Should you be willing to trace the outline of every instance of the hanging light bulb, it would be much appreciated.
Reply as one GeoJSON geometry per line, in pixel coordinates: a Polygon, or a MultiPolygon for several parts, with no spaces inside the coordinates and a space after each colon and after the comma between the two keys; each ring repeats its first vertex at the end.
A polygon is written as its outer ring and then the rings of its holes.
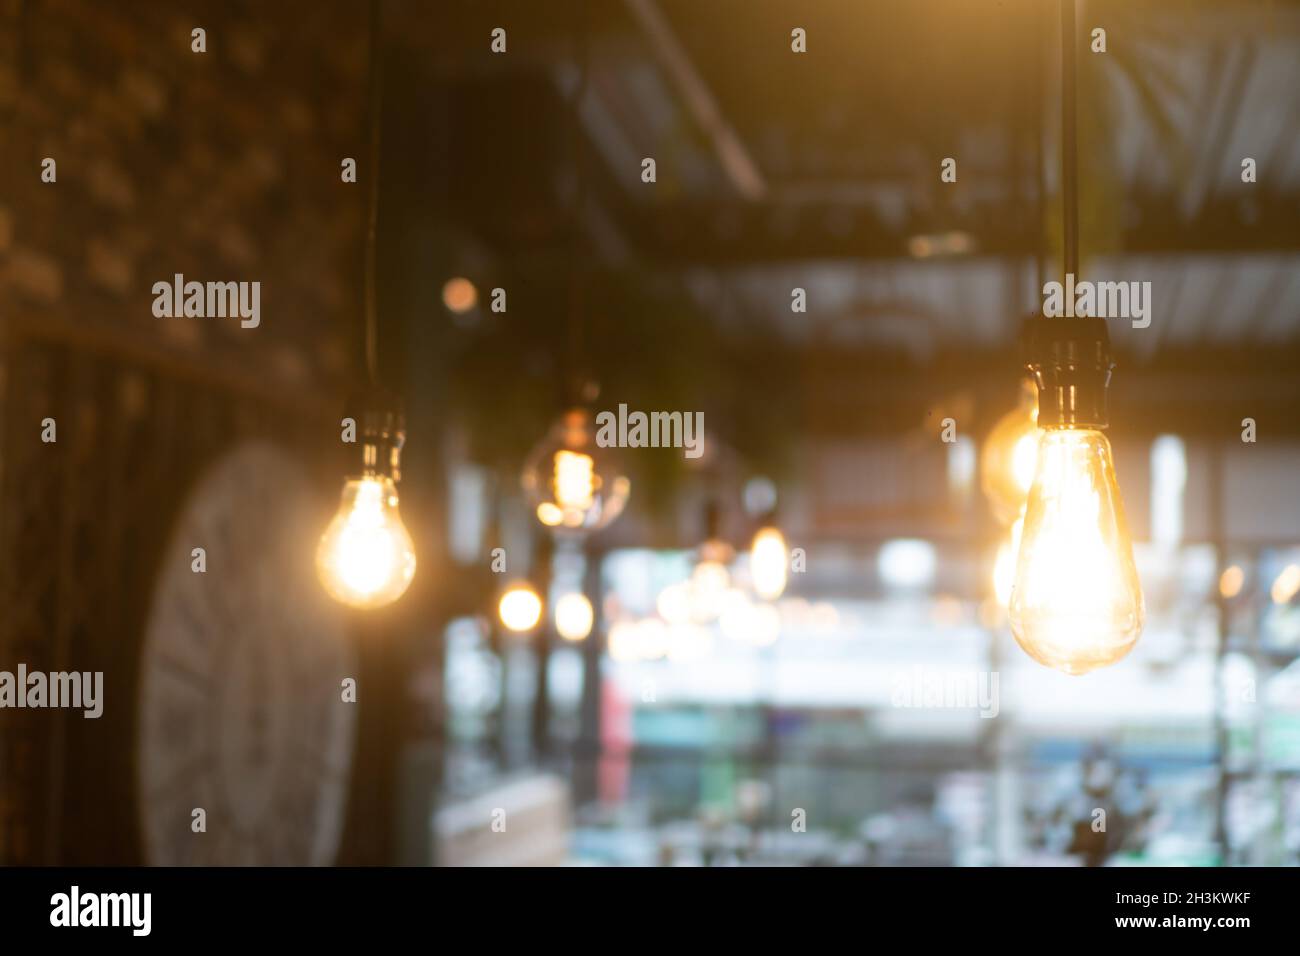
{"type": "Polygon", "coordinates": [[[618,517],[626,504],[630,490],[630,480],[622,473],[613,450],[598,446],[594,439],[589,412],[580,406],[565,413],[529,456],[522,478],[522,484],[535,515],[542,524],[558,530],[591,531],[605,527],[618,517]]]}
{"type": "Polygon", "coordinates": [[[1112,366],[1104,320],[1092,318],[1035,319],[1028,333],[1029,365],[1039,386],[1041,435],[1035,478],[1028,497],[1009,610],[1013,634],[1022,648],[1039,662],[1071,674],[1081,674],[1121,659],[1134,647],[1144,624],[1144,605],[1109,444],[1101,429],[1107,426],[1105,394],[1112,366]]]}
{"type": "Polygon", "coordinates": [[[499,600],[498,613],[502,624],[510,631],[520,633],[531,631],[540,621],[542,610],[542,600],[530,584],[524,582],[510,587],[499,600]]]}
{"type": "Polygon", "coordinates": [[[710,623],[717,620],[723,609],[724,599],[731,587],[730,566],[735,556],[735,550],[720,536],[721,516],[717,501],[710,500],[706,503],[704,515],[705,539],[696,550],[695,560],[689,584],[691,607],[690,617],[697,623],[710,623]]]}
{"type": "Polygon", "coordinates": [[[401,519],[396,483],[400,479],[399,464],[404,435],[401,413],[392,397],[380,392],[370,392],[360,401],[360,410],[354,417],[358,429],[361,454],[360,473],[345,480],[339,509],[321,537],[316,552],[317,574],[327,592],[336,600],[358,609],[374,609],[394,602],[405,593],[413,577],[417,563],[412,540],[401,519]]]}
{"type": "Polygon", "coordinates": [[[376,608],[393,602],[404,593],[413,577],[416,562],[412,541],[398,514],[398,497],[392,480],[380,477],[365,477],[346,480],[339,510],[323,535],[317,550],[318,574],[327,591],[338,601],[359,608],[376,608]]]}
{"type": "Polygon", "coordinates": [[[563,639],[576,642],[585,639],[591,632],[594,621],[594,609],[589,599],[581,592],[570,592],[561,597],[555,606],[555,622],[556,630],[563,639]]]}
{"type": "MultiPolygon", "coordinates": [[[[1106,394],[1112,368],[1105,319],[1075,316],[1066,308],[1066,317],[1032,319],[1026,326],[1027,366],[1038,388],[1040,437],[1034,481],[1028,496],[1009,610],[1013,635],[1023,649],[1041,663],[1078,675],[1118,661],[1132,650],[1144,625],[1144,604],[1109,445],[1102,431],[1107,427],[1106,394]]],[[[1065,284],[1072,288],[1079,271],[1078,226],[1075,7],[1073,0],[1062,0],[1062,140],[1061,145],[1065,284]]]]}
{"type": "Polygon", "coordinates": [[[401,519],[396,484],[400,480],[399,465],[405,434],[400,405],[395,397],[376,385],[379,375],[375,277],[376,233],[378,204],[379,134],[382,85],[379,61],[382,50],[379,3],[371,4],[369,23],[369,122],[370,156],[365,249],[364,335],[367,390],[353,402],[355,409],[351,417],[360,453],[359,472],[345,479],[339,509],[323,534],[316,549],[317,574],[326,591],[336,600],[356,608],[374,609],[394,602],[405,593],[413,577],[417,563],[412,540],[401,519]]]}
{"type": "Polygon", "coordinates": [[[732,549],[722,541],[710,540],[701,545],[699,558],[693,570],[690,582],[691,604],[691,618],[700,623],[707,623],[716,620],[722,612],[725,599],[731,588],[729,565],[733,555],[732,549]]]}
{"type": "Polygon", "coordinates": [[[750,570],[753,587],[757,595],[764,600],[773,601],[780,597],[787,585],[787,570],[789,562],[789,552],[783,535],[775,525],[769,525],[759,530],[752,541],[750,555],[750,570]]]}
{"type": "Polygon", "coordinates": [[[630,481],[621,469],[616,452],[599,446],[594,439],[591,414],[586,405],[596,400],[600,385],[586,376],[582,345],[586,322],[584,266],[588,259],[581,251],[586,212],[586,185],[581,108],[587,91],[588,67],[585,12],[580,22],[577,79],[568,111],[572,154],[577,168],[571,208],[569,294],[566,390],[570,407],[529,455],[522,478],[523,488],[539,522],[558,531],[595,531],[608,525],[620,515],[630,494],[630,481]]]}
{"type": "Polygon", "coordinates": [[[986,439],[981,452],[981,486],[999,523],[1010,525],[1021,515],[1035,472],[1039,432],[1036,388],[1031,377],[1023,379],[1017,407],[998,420],[986,439]]]}

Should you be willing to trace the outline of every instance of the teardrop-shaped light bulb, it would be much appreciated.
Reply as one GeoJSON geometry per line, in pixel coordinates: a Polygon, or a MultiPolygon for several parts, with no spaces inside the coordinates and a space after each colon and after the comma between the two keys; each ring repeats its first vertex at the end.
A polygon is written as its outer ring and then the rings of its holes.
{"type": "Polygon", "coordinates": [[[320,539],[316,555],[318,575],[325,589],[338,601],[357,608],[368,609],[380,607],[396,601],[407,589],[414,575],[416,560],[412,540],[400,517],[398,496],[393,481],[384,475],[348,479],[344,485],[339,509],[320,539]]]}
{"type": "Polygon", "coordinates": [[[522,484],[537,519],[547,527],[563,532],[595,531],[608,525],[619,516],[627,502],[630,491],[630,481],[623,473],[615,451],[601,446],[596,441],[589,410],[579,407],[567,411],[531,453],[522,476],[522,484]]]}
{"type": "Polygon", "coordinates": [[[1049,429],[1040,438],[1035,478],[1029,493],[1009,609],[1013,636],[1024,650],[1041,663],[1071,674],[1081,674],[1119,661],[1134,647],[1144,624],[1144,604],[1108,441],[1101,431],[1089,429],[1049,429]]]}

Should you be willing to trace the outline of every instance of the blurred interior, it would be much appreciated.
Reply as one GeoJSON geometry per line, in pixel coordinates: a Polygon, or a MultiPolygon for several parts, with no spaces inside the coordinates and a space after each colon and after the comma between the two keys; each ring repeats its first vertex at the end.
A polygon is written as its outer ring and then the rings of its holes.
{"type": "Polygon", "coordinates": [[[690,865],[1296,865],[1300,847],[1300,5],[1287,2],[1081,2],[1079,43],[1104,26],[1108,51],[1079,53],[1080,230],[1085,277],[1152,283],[1151,326],[1114,319],[1109,432],[1147,606],[1143,638],[1119,664],[1079,678],[1040,667],[1011,639],[1000,556],[1011,531],[989,500],[988,436],[1021,402],[1020,326],[1061,271],[1060,39],[1055,3],[652,1],[384,3],[377,265],[380,377],[406,404],[400,507],[419,560],[409,591],[387,609],[345,612],[303,581],[348,466],[337,423],[361,370],[367,158],[366,4],[0,0],[0,316],[4,338],[0,430],[0,664],[105,672],[105,715],[0,710],[0,862],[690,865]],[[592,408],[703,412],[704,455],[668,448],[613,448],[632,482],[626,511],[604,530],[552,535],[520,489],[524,461],[561,414],[579,371],[601,386],[592,408]],[[263,322],[154,317],[151,285],[174,276],[261,281],[263,322]],[[751,539],[774,526],[792,551],[779,597],[751,564],[751,539]],[[705,611],[689,585],[707,539],[725,544],[726,585],[705,611]],[[544,600],[536,626],[505,627],[501,595],[526,581],[544,600]],[[208,572],[175,576],[197,543],[208,547],[208,572]],[[188,840],[194,806],[208,808],[208,841],[188,840]],[[341,158],[358,157],[359,183],[340,182],[341,158]],[[45,156],[58,157],[58,184],[40,182],[45,156]],[[58,420],[58,444],[40,441],[45,417],[58,420]],[[208,52],[191,52],[193,27],[206,28],[208,52]],[[957,158],[957,182],[940,181],[943,158],[957,158]],[[337,701],[352,676],[357,703],[337,701]]]}

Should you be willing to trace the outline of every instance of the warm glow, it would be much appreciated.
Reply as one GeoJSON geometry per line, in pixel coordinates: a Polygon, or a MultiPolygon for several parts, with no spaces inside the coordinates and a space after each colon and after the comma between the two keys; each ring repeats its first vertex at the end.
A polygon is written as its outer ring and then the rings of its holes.
{"type": "Polygon", "coordinates": [[[318,575],[324,587],[334,599],[357,608],[377,608],[397,600],[407,589],[415,573],[416,559],[412,541],[400,517],[396,490],[391,479],[378,477],[347,480],[342,493],[340,508],[320,539],[316,556],[318,575]]]}
{"type": "Polygon", "coordinates": [[[1008,526],[1020,515],[1035,474],[1040,432],[1037,426],[1038,414],[1036,392],[1031,380],[1025,379],[1017,407],[1000,419],[985,440],[981,454],[981,476],[982,487],[996,518],[1008,526]]]}
{"type": "Polygon", "coordinates": [[[1009,604],[1016,571],[1016,560],[1018,555],[1024,520],[1023,514],[1012,527],[1006,540],[999,547],[995,561],[993,580],[995,597],[999,605],[1005,609],[1009,604]]]}
{"type": "Polygon", "coordinates": [[[696,564],[690,584],[692,603],[692,616],[697,622],[706,623],[716,619],[722,610],[721,603],[730,586],[730,574],[726,565],[718,561],[706,560],[696,564]]]}
{"type": "Polygon", "coordinates": [[[1130,651],[1140,635],[1144,620],[1143,597],[1134,562],[1108,441],[1099,430],[1048,430],[1041,437],[1036,476],[1027,504],[1010,607],[1013,634],[1020,645],[1039,662],[1074,675],[1116,662],[1130,651]]]}
{"type": "Polygon", "coordinates": [[[569,519],[570,513],[577,513],[577,520],[581,521],[581,512],[593,507],[596,482],[594,471],[594,461],[590,455],[560,449],[554,456],[554,488],[555,500],[565,516],[565,524],[572,523],[569,519]]]}
{"type": "Polygon", "coordinates": [[[1220,578],[1219,587],[1221,595],[1225,598],[1234,598],[1240,593],[1244,584],[1244,570],[1239,566],[1233,565],[1225,569],[1220,578]]]}
{"type": "Polygon", "coordinates": [[[444,304],[449,311],[458,314],[463,314],[474,308],[477,302],[477,291],[474,285],[469,279],[462,277],[455,277],[447,281],[443,286],[442,295],[444,304]]]}
{"type": "Polygon", "coordinates": [[[555,627],[560,636],[568,641],[580,641],[586,638],[591,632],[594,620],[594,614],[592,604],[585,595],[577,592],[571,592],[560,598],[555,607],[555,627]]]}
{"type": "Polygon", "coordinates": [[[535,628],[541,618],[542,608],[541,599],[530,585],[520,584],[512,587],[501,596],[498,608],[500,620],[505,627],[514,632],[527,632],[535,628]]]}
{"type": "Polygon", "coordinates": [[[1038,444],[1038,433],[1034,431],[1022,435],[1015,444],[1012,459],[1012,474],[1017,486],[1021,488],[1026,497],[1032,485],[1037,462],[1038,444]]]}
{"type": "Polygon", "coordinates": [[[767,527],[759,531],[755,536],[751,546],[750,567],[752,581],[755,592],[765,600],[774,600],[780,597],[786,588],[789,556],[784,537],[776,527],[767,527]]]}
{"type": "Polygon", "coordinates": [[[1300,565],[1292,564],[1284,568],[1272,585],[1271,596],[1274,603],[1280,605],[1289,603],[1300,590],[1300,565]]]}
{"type": "Polygon", "coordinates": [[[607,526],[621,514],[630,494],[631,482],[621,471],[616,451],[596,444],[590,412],[582,408],[574,408],[566,412],[528,456],[521,479],[530,507],[542,525],[563,533],[594,531],[607,526]]]}

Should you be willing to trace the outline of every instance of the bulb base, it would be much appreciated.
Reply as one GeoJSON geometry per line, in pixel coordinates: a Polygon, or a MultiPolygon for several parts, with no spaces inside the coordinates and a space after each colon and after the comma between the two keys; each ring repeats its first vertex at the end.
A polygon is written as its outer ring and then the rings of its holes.
{"type": "Polygon", "coordinates": [[[400,481],[400,455],[405,439],[404,415],[400,399],[393,392],[380,388],[370,388],[352,395],[347,404],[347,415],[356,422],[360,473],[364,477],[374,476],[390,478],[394,482],[400,481]]]}
{"type": "Polygon", "coordinates": [[[1038,427],[1045,429],[1062,429],[1075,428],[1104,429],[1108,426],[1107,393],[1113,366],[1110,354],[1108,330],[1104,319],[1095,317],[1057,318],[1036,317],[1026,322],[1022,338],[1025,366],[1034,378],[1038,393],[1038,427]]]}

